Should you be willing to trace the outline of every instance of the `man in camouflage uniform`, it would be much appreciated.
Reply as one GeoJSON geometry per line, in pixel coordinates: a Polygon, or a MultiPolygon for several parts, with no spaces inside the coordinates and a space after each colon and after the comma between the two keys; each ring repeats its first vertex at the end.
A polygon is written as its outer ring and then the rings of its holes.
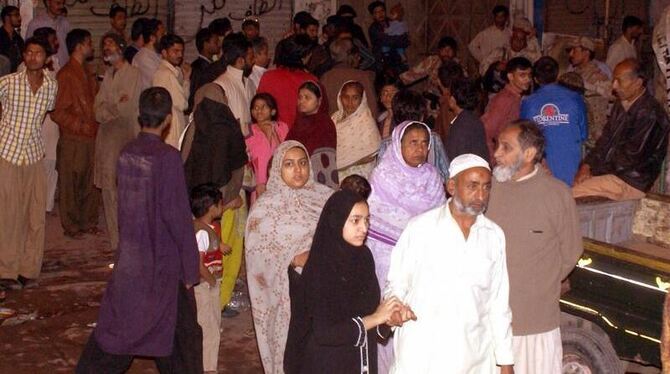
{"type": "Polygon", "coordinates": [[[585,37],[581,37],[570,44],[569,58],[574,71],[580,75],[584,81],[585,97],[588,115],[589,135],[586,144],[587,148],[592,148],[597,140],[600,136],[606,123],[609,112],[609,103],[612,97],[611,91],[612,89],[611,81],[607,73],[607,67],[600,64],[594,58],[595,45],[591,39],[585,37]]]}

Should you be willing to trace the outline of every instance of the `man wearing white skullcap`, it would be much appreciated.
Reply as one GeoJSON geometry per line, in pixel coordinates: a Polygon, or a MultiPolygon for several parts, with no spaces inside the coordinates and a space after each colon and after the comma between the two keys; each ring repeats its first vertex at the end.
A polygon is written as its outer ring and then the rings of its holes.
{"type": "Polygon", "coordinates": [[[515,369],[517,373],[538,374],[560,374],[562,370],[562,347],[560,331],[560,312],[559,303],[561,283],[573,269],[582,252],[581,233],[575,202],[567,185],[547,173],[540,164],[543,158],[545,141],[541,131],[534,122],[524,120],[511,123],[499,136],[495,153],[496,166],[493,171],[495,179],[492,186],[490,204],[486,214],[505,231],[510,290],[509,302],[514,316],[514,331],[513,342],[515,369]]]}
{"type": "Polygon", "coordinates": [[[486,210],[491,184],[491,172],[487,161],[474,154],[463,154],[451,161],[447,188],[452,197],[444,205],[417,216],[410,221],[393,250],[385,297],[397,296],[406,305],[397,317],[391,319],[391,324],[400,325],[400,320],[409,320],[397,329],[394,340],[395,360],[390,373],[497,373],[497,364],[503,374],[513,372],[511,312],[508,301],[508,282],[504,233],[497,225],[482,214],[486,210]]]}

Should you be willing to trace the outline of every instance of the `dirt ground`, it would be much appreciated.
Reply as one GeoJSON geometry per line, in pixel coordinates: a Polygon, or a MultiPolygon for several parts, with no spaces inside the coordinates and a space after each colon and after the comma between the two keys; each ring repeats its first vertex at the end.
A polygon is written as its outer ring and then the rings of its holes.
{"type": "MultiPolygon", "coordinates": [[[[20,291],[8,291],[7,300],[0,307],[14,309],[17,313],[14,317],[0,321],[0,373],[24,374],[35,374],[72,373],[82,349],[90,334],[98,313],[99,302],[112,269],[108,266],[114,261],[108,238],[105,232],[97,236],[87,235],[81,240],[68,239],[63,235],[59,219],[56,215],[47,215],[46,247],[41,278],[37,288],[20,291]]],[[[221,344],[218,369],[220,373],[250,374],[263,372],[254,336],[248,333],[252,330],[251,314],[248,309],[235,318],[223,319],[221,344]]],[[[152,360],[136,358],[128,373],[157,373],[152,360]]],[[[658,369],[629,364],[626,369],[626,373],[655,374],[661,373],[658,369]]],[[[100,228],[104,229],[104,219],[100,217],[100,228]]]]}
{"type": "MultiPolygon", "coordinates": [[[[7,299],[0,307],[10,308],[18,312],[14,317],[0,321],[0,373],[27,374],[72,373],[98,314],[99,303],[111,270],[109,266],[114,259],[106,232],[99,235],[87,235],[81,240],[68,239],[63,235],[59,219],[56,215],[47,215],[46,245],[42,273],[37,288],[18,291],[7,291],[7,299]]],[[[219,373],[262,373],[255,337],[247,334],[252,330],[251,314],[248,309],[235,318],[223,319],[221,345],[219,356],[219,373]]],[[[153,361],[145,359],[135,359],[129,373],[156,373],[153,361]]],[[[101,216],[99,228],[104,229],[104,220],[101,216]]]]}

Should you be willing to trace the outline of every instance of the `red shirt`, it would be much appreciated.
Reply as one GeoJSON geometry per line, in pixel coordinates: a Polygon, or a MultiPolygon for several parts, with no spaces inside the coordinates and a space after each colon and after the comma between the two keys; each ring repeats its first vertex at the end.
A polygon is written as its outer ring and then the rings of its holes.
{"type": "Polygon", "coordinates": [[[519,119],[521,100],[522,96],[518,93],[508,84],[501,91],[492,98],[487,107],[485,112],[481,118],[485,128],[487,146],[488,146],[492,164],[494,164],[494,154],[498,136],[505,126],[514,121],[519,119]]]}
{"type": "MultiPolygon", "coordinates": [[[[290,129],[294,124],[297,112],[297,100],[299,87],[306,81],[310,81],[318,82],[317,78],[309,73],[298,69],[292,70],[282,67],[265,72],[260,81],[257,93],[268,93],[272,95],[277,102],[279,121],[286,123],[290,129]]],[[[327,103],[327,98],[322,99],[327,103]]]]}

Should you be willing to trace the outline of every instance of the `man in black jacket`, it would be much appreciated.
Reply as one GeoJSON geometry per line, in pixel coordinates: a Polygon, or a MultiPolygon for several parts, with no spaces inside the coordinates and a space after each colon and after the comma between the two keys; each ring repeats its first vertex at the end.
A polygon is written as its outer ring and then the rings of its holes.
{"type": "Polygon", "coordinates": [[[602,135],[591,152],[584,160],[575,179],[572,195],[576,198],[586,196],[601,196],[618,201],[642,198],[650,189],[659,175],[663,160],[666,154],[670,124],[668,117],[661,105],[646,89],[646,80],[639,61],[628,58],[617,65],[613,74],[613,87],[617,100],[602,135]]]}

